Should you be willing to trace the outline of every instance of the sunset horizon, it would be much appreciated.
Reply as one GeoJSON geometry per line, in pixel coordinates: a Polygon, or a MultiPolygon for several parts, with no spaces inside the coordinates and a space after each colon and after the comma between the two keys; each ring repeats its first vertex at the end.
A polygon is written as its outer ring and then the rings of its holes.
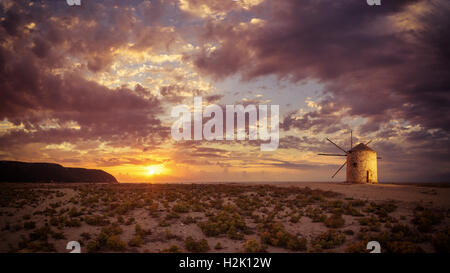
{"type": "Polygon", "coordinates": [[[260,0],[222,1],[157,0],[151,1],[82,1],[81,5],[69,5],[64,1],[1,1],[0,89],[3,97],[0,103],[0,159],[30,162],[54,162],[65,166],[101,169],[113,175],[121,182],[184,181],[345,181],[345,171],[332,176],[342,163],[341,158],[320,156],[316,154],[340,152],[325,139],[330,138],[340,146],[350,149],[350,130],[355,144],[369,142],[380,158],[378,178],[382,182],[450,182],[448,127],[449,79],[447,40],[436,23],[447,22],[444,11],[450,7],[443,1],[391,1],[379,6],[372,6],[363,1],[334,2],[322,1],[268,1],[260,0]],[[174,140],[170,129],[177,119],[170,112],[178,105],[184,105],[193,111],[195,97],[202,99],[202,108],[215,104],[225,112],[226,105],[279,106],[279,142],[273,151],[261,151],[259,140],[174,140]]]}

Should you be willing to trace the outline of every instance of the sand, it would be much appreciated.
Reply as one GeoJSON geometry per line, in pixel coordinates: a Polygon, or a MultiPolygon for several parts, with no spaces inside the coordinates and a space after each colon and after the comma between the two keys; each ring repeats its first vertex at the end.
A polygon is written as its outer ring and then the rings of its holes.
{"type": "Polygon", "coordinates": [[[407,203],[432,205],[444,208],[450,208],[450,187],[434,187],[409,184],[402,185],[400,184],[354,184],[344,183],[322,182],[287,182],[285,183],[266,183],[268,184],[285,187],[295,186],[304,187],[309,187],[313,189],[327,190],[341,193],[347,197],[351,197],[357,199],[362,199],[374,201],[380,201],[393,200],[407,203]]]}

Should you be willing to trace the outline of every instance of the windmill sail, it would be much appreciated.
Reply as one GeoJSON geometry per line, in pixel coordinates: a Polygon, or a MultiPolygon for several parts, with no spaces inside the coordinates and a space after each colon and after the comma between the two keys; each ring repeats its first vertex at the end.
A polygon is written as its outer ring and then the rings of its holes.
{"type": "Polygon", "coordinates": [[[346,164],[348,162],[346,162],[333,174],[332,178],[334,178],[338,173],[346,164]]]}
{"type": "Polygon", "coordinates": [[[329,139],[327,138],[326,138],[329,142],[336,146],[337,148],[341,150],[345,153],[347,153],[347,151],[346,151],[342,148],[329,139]]]}

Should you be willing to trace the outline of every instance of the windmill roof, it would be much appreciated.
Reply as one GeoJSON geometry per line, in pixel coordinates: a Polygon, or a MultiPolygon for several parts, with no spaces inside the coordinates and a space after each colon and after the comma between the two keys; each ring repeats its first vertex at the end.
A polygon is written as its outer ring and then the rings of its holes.
{"type": "Polygon", "coordinates": [[[361,143],[357,145],[350,150],[351,151],[374,151],[374,150],[370,148],[366,145],[362,143],[361,143]]]}

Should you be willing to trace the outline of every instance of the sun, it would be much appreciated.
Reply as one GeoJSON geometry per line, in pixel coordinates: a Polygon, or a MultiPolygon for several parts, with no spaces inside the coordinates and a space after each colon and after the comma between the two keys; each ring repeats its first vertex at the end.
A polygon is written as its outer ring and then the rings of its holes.
{"type": "Polygon", "coordinates": [[[146,171],[146,173],[148,176],[152,176],[161,174],[164,170],[164,166],[162,165],[152,165],[145,167],[146,171]]]}

